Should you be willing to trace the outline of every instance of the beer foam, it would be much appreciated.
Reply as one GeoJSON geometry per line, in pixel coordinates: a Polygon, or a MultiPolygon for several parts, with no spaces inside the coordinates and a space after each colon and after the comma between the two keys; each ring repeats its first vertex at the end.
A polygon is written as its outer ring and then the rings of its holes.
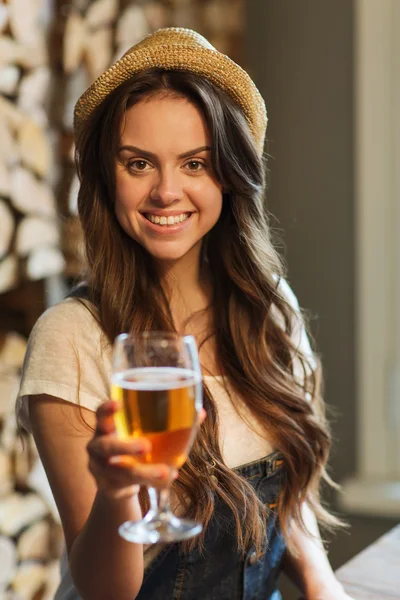
{"type": "Polygon", "coordinates": [[[111,379],[112,384],[124,389],[147,391],[158,391],[176,389],[197,385],[201,380],[201,375],[195,371],[188,369],[169,367],[146,367],[142,368],[135,368],[129,369],[112,374],[111,379]]]}

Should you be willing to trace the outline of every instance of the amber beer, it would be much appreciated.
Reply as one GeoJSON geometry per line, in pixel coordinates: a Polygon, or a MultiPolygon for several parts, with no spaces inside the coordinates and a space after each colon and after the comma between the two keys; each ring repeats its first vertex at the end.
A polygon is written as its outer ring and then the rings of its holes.
{"type": "Polygon", "coordinates": [[[179,469],[185,461],[194,438],[197,412],[196,405],[196,374],[188,369],[164,367],[133,368],[113,375],[111,382],[111,397],[119,403],[120,408],[115,415],[115,422],[118,435],[123,439],[138,437],[145,437],[152,443],[152,449],[139,461],[147,463],[164,463],[179,469]]]}

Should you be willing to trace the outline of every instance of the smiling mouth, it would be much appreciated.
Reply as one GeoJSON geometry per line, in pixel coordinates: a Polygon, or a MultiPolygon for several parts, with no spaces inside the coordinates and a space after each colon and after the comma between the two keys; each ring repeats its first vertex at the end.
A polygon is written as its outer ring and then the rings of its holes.
{"type": "Polygon", "coordinates": [[[162,216],[156,215],[149,213],[143,213],[143,216],[149,221],[154,224],[165,226],[169,226],[176,225],[180,223],[185,221],[191,217],[192,213],[181,213],[180,215],[170,216],[162,216]]]}

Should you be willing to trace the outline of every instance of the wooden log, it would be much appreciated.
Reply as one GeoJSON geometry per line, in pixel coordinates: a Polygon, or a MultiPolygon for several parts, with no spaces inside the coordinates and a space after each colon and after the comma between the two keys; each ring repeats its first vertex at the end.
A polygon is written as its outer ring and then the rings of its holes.
{"type": "Polygon", "coordinates": [[[18,262],[16,256],[12,255],[8,255],[0,261],[0,294],[11,289],[17,285],[19,279],[18,272],[18,262]]]}
{"type": "Polygon", "coordinates": [[[242,30],[243,24],[243,8],[241,0],[223,0],[225,1],[205,3],[203,10],[203,15],[204,23],[207,29],[213,36],[238,34],[242,30]]]}
{"type": "Polygon", "coordinates": [[[20,83],[18,96],[17,105],[28,114],[29,114],[33,107],[43,106],[47,103],[50,90],[51,74],[49,67],[45,66],[41,66],[33,70],[22,78],[20,83]]]}
{"type": "MultiPolygon", "coordinates": [[[[1,446],[4,450],[11,454],[12,450],[15,445],[16,438],[17,434],[17,425],[14,411],[8,413],[5,417],[3,417],[2,429],[0,438],[1,446]]],[[[15,402],[15,395],[14,400],[15,402]]]]}
{"type": "Polygon", "coordinates": [[[0,592],[2,594],[14,577],[16,572],[17,560],[17,555],[15,546],[11,540],[4,536],[0,536],[0,592]]]}
{"type": "Polygon", "coordinates": [[[75,71],[82,61],[85,49],[85,44],[87,33],[87,29],[86,22],[78,12],[74,11],[69,13],[64,30],[62,62],[65,73],[69,74],[75,71]]]}
{"type": "Polygon", "coordinates": [[[41,178],[46,178],[50,170],[51,164],[51,150],[50,143],[45,131],[35,123],[32,119],[26,118],[21,124],[17,132],[17,137],[20,155],[23,163],[41,178]]]}
{"type": "Polygon", "coordinates": [[[97,29],[110,26],[116,18],[118,11],[118,0],[97,0],[97,1],[90,3],[86,15],[86,22],[89,28],[93,29],[97,29]]]}
{"type": "MultiPolygon", "coordinates": [[[[73,127],[73,112],[75,104],[78,99],[88,86],[90,82],[87,70],[82,63],[72,74],[68,76],[66,83],[66,90],[64,107],[62,121],[64,128],[68,131],[72,131],[73,127]]],[[[71,161],[73,163],[73,156],[71,161]]]]}
{"type": "Polygon", "coordinates": [[[0,33],[2,33],[6,28],[8,24],[9,16],[9,8],[8,6],[4,4],[0,4],[0,33]]]}
{"type": "Polygon", "coordinates": [[[56,214],[56,204],[53,192],[49,185],[39,180],[28,170],[19,166],[11,171],[10,198],[13,206],[21,212],[30,215],[39,215],[53,218],[56,214]]]}
{"type": "Polygon", "coordinates": [[[0,66],[3,65],[12,64],[23,65],[26,60],[26,49],[20,45],[14,40],[10,36],[2,35],[0,38],[0,66]]]}
{"type": "MultiPolygon", "coordinates": [[[[20,378],[16,372],[8,371],[2,366],[0,370],[0,418],[4,419],[9,413],[13,411],[18,390],[20,378]]],[[[1,439],[4,437],[4,432],[5,424],[3,420],[3,429],[1,439]]]]}
{"type": "Polygon", "coordinates": [[[9,16],[10,28],[14,38],[22,45],[29,44],[33,41],[38,34],[38,29],[40,32],[39,14],[41,7],[41,0],[29,0],[29,3],[25,0],[13,0],[9,5],[9,16]]]}
{"type": "Polygon", "coordinates": [[[38,35],[30,41],[26,46],[26,53],[23,57],[21,66],[27,69],[33,69],[45,65],[49,64],[49,59],[47,45],[47,39],[45,35],[38,35]]]}
{"type": "Polygon", "coordinates": [[[48,57],[45,36],[37,35],[29,41],[29,44],[23,45],[17,42],[8,35],[0,35],[0,66],[10,64],[14,64],[27,69],[35,68],[48,63],[48,57]]]}
{"type": "Polygon", "coordinates": [[[2,118],[1,111],[0,109],[0,138],[1,142],[0,147],[0,161],[4,166],[10,167],[16,164],[19,159],[19,155],[15,138],[6,119],[7,118],[2,118]]]}
{"type": "Polygon", "coordinates": [[[50,531],[51,527],[48,520],[41,520],[28,527],[18,538],[17,547],[18,556],[21,561],[38,560],[45,562],[48,560],[50,549],[50,531]]]}
{"type": "Polygon", "coordinates": [[[61,578],[60,573],[59,560],[55,560],[47,564],[46,569],[46,583],[42,599],[40,600],[54,600],[55,594],[59,586],[61,578]]]}
{"type": "Polygon", "coordinates": [[[22,367],[27,345],[26,339],[21,335],[15,332],[8,332],[5,334],[0,334],[0,364],[3,369],[5,368],[9,370],[9,372],[15,372],[22,367]]]}
{"type": "Polygon", "coordinates": [[[149,25],[142,8],[136,5],[131,4],[124,10],[117,23],[115,37],[118,47],[117,58],[119,58],[128,48],[141,40],[146,35],[150,32],[149,25]]]}
{"type": "MultiPolygon", "coordinates": [[[[26,115],[12,102],[0,96],[0,123],[3,118],[4,121],[11,130],[16,132],[22,125],[25,119],[26,119],[26,115]]],[[[0,45],[0,58],[1,56],[1,43],[0,45]]],[[[1,64],[1,57],[0,62],[1,64]]]]}
{"type": "Polygon", "coordinates": [[[29,280],[37,280],[57,275],[63,272],[65,267],[65,260],[63,254],[58,248],[48,247],[42,247],[36,249],[29,255],[26,266],[26,274],[29,280]]]}
{"type": "Polygon", "coordinates": [[[10,456],[6,450],[0,448],[0,498],[11,494],[13,490],[14,484],[12,476],[12,467],[11,460],[10,456]]]}
{"type": "Polygon", "coordinates": [[[86,44],[85,62],[88,69],[90,79],[93,80],[103,73],[104,70],[108,67],[112,60],[113,42],[113,33],[111,28],[107,29],[99,29],[92,33],[87,37],[86,44]]]}
{"type": "MultiPolygon", "coordinates": [[[[2,259],[6,254],[8,252],[13,235],[15,224],[13,215],[7,204],[2,200],[0,198],[0,259],[2,259]]],[[[0,181],[1,183],[1,175],[2,163],[0,163],[0,181]]],[[[0,194],[2,193],[2,187],[0,183],[0,194]]]]}
{"type": "Polygon", "coordinates": [[[143,13],[147,21],[150,30],[154,31],[161,28],[166,27],[168,23],[168,12],[166,7],[161,4],[157,1],[147,2],[143,7],[143,13]]]}
{"type": "Polygon", "coordinates": [[[195,29],[197,28],[197,24],[201,21],[200,11],[200,7],[199,3],[194,4],[184,3],[175,3],[172,7],[172,13],[171,17],[173,22],[175,26],[180,27],[195,29]]]}
{"type": "Polygon", "coordinates": [[[11,182],[10,173],[7,165],[2,162],[0,162],[0,195],[3,196],[9,196],[10,192],[10,188],[11,182]]]}
{"type": "Polygon", "coordinates": [[[25,562],[19,564],[12,582],[12,588],[18,599],[19,600],[34,600],[40,592],[44,589],[46,581],[46,567],[40,563],[32,562],[25,562]]]}
{"type": "Polygon", "coordinates": [[[15,249],[17,255],[23,257],[40,247],[49,246],[57,246],[60,238],[58,226],[55,221],[35,216],[28,216],[21,220],[17,228],[16,234],[15,249]]]}
{"type": "MultiPolygon", "coordinates": [[[[50,125],[49,119],[49,115],[43,107],[39,106],[32,106],[29,110],[29,116],[35,123],[38,127],[47,132],[50,125]]],[[[50,135],[50,131],[47,133],[50,135]]],[[[49,140],[50,143],[50,136],[49,140]]]]}
{"type": "Polygon", "coordinates": [[[4,65],[0,70],[0,93],[7,95],[13,95],[16,93],[17,87],[20,77],[20,70],[17,66],[13,65],[4,65]]]}
{"type": "Polygon", "coordinates": [[[4,498],[0,498],[0,529],[1,533],[10,537],[14,537],[25,527],[35,521],[42,519],[48,512],[47,506],[40,497],[32,493],[25,495],[21,495],[16,492],[4,498]]]}

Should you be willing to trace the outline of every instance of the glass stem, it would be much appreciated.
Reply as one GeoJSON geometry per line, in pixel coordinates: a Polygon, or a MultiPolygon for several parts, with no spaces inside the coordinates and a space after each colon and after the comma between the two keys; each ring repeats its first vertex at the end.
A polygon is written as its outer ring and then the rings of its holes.
{"type": "Polygon", "coordinates": [[[157,488],[149,487],[148,491],[150,502],[150,509],[151,513],[161,519],[166,518],[170,513],[170,491],[169,487],[163,488],[157,488]]]}

